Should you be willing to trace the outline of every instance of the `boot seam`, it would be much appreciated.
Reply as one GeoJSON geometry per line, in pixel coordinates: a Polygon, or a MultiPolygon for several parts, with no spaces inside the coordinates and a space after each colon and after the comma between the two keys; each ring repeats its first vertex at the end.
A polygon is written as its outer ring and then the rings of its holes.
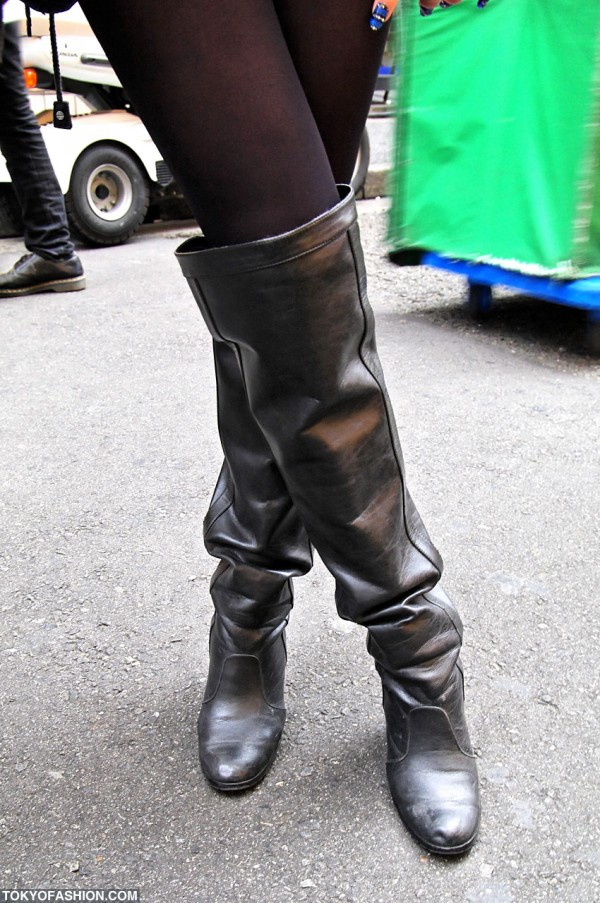
{"type": "Polygon", "coordinates": [[[442,610],[451,622],[458,636],[461,647],[463,638],[462,621],[460,628],[447,606],[442,603],[430,597],[428,593],[424,591],[423,597],[432,605],[442,610]]]}
{"type": "MultiPolygon", "coordinates": [[[[232,497],[227,505],[215,515],[210,522],[205,525],[205,540],[218,519],[219,520],[234,504],[234,500],[232,497]]],[[[228,492],[227,486],[212,503],[210,507],[212,508],[219,503],[228,492]]],[[[207,514],[211,512],[209,507],[209,511],[207,514]]]]}
{"type": "Polygon", "coordinates": [[[349,228],[347,232],[347,238],[354,265],[354,274],[356,282],[357,293],[363,319],[363,331],[359,346],[359,357],[365,369],[370,375],[379,390],[385,414],[386,426],[390,439],[402,492],[403,499],[402,512],[404,526],[406,534],[413,548],[429,562],[438,574],[438,580],[442,575],[442,571],[433,559],[421,548],[412,535],[406,517],[406,497],[407,489],[394,439],[394,432],[391,427],[389,405],[381,382],[367,363],[364,356],[364,343],[366,339],[368,325],[362,291],[358,273],[358,262],[349,228]]]}
{"type": "MultiPolygon", "coordinates": [[[[416,711],[428,710],[438,712],[442,712],[448,724],[458,751],[467,758],[472,759],[477,758],[474,752],[464,750],[456,735],[450,719],[447,713],[441,706],[426,705],[412,706],[405,715],[407,726],[406,752],[394,758],[388,758],[387,763],[392,764],[403,763],[410,754],[410,748],[412,728],[411,714],[416,711]]],[[[398,747],[390,733],[390,739],[395,749],[399,752],[398,747]]]]}
{"type": "Polygon", "coordinates": [[[226,344],[231,344],[223,335],[219,329],[210,309],[210,307],[207,303],[205,293],[202,288],[199,280],[196,276],[187,277],[189,282],[193,282],[196,290],[193,294],[195,298],[197,294],[202,300],[202,311],[210,324],[209,331],[212,326],[213,334],[216,340],[224,342],[226,344]]]}
{"type": "MultiPolygon", "coordinates": [[[[235,486],[226,481],[223,489],[217,498],[212,499],[207,513],[207,517],[210,513],[210,509],[217,505],[223,497],[230,491],[230,500],[228,504],[212,518],[208,524],[205,523],[205,539],[217,520],[222,516],[234,505],[235,499],[235,486]]],[[[230,476],[231,475],[223,441],[219,412],[221,410],[219,381],[217,373],[217,365],[216,358],[213,354],[213,367],[215,375],[217,410],[217,427],[222,450],[224,455],[224,462],[223,467],[227,467],[230,476]]]]}
{"type": "MultiPolygon", "coordinates": [[[[209,704],[214,701],[219,691],[221,685],[224,667],[230,659],[240,658],[247,659],[254,659],[257,663],[259,671],[261,684],[261,693],[264,704],[276,711],[286,711],[285,705],[279,706],[272,703],[268,700],[265,694],[261,661],[259,656],[249,653],[231,653],[224,658],[220,665],[220,669],[218,678],[214,692],[210,696],[203,698],[202,705],[209,704]]],[[[286,652],[286,662],[287,660],[287,650],[286,652]]]]}

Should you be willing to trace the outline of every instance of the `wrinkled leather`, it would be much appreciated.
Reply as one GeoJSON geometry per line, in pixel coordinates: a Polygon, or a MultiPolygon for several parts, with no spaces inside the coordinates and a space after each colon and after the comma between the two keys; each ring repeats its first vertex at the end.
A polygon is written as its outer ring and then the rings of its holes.
{"type": "Polygon", "coordinates": [[[210,644],[210,665],[205,697],[198,723],[199,749],[202,768],[210,784],[222,790],[241,790],[260,782],[274,758],[285,721],[284,694],[285,649],[282,634],[293,603],[291,576],[306,573],[312,564],[312,549],[262,432],[250,412],[236,355],[223,343],[214,343],[218,420],[224,461],[204,524],[204,542],[210,554],[221,559],[210,585],[216,613],[210,644]]]}
{"type": "Polygon", "coordinates": [[[294,576],[305,574],[312,565],[312,551],[307,535],[265,438],[251,413],[237,358],[234,351],[223,342],[214,342],[214,352],[219,433],[224,454],[224,461],[204,524],[204,541],[208,552],[213,556],[230,562],[233,567],[244,566],[278,574],[282,583],[294,576]]]}
{"type": "Polygon", "coordinates": [[[467,742],[458,665],[462,626],[452,603],[437,587],[443,564],[425,529],[405,485],[402,456],[375,345],[373,315],[366,296],[366,277],[353,197],[351,191],[347,190],[340,204],[305,226],[274,238],[227,248],[208,248],[202,239],[189,239],[176,254],[215,341],[227,345],[237,358],[252,415],[265,437],[306,531],[336,580],[336,600],[339,614],[368,628],[368,645],[393,703],[385,705],[389,741],[403,750],[403,768],[392,770],[392,792],[406,794],[410,806],[398,809],[410,828],[428,849],[460,852],[473,839],[454,831],[446,849],[439,839],[442,824],[471,822],[462,809],[479,809],[474,791],[448,805],[450,772],[453,786],[459,783],[456,750],[469,757],[463,784],[472,787],[473,760],[456,745],[467,742]],[[413,712],[429,706],[449,720],[453,740],[440,749],[435,730],[428,759],[406,740],[413,712]]]}
{"type": "Polygon", "coordinates": [[[215,341],[226,342],[236,352],[253,415],[264,434],[308,534],[336,578],[336,599],[340,615],[376,630],[381,614],[386,626],[389,622],[389,607],[437,584],[443,566],[404,486],[402,457],[374,343],[373,315],[365,295],[366,281],[353,198],[350,194],[337,207],[303,227],[275,238],[224,248],[207,249],[203,238],[190,239],[178,249],[177,256],[215,341]]]}
{"type": "Polygon", "coordinates": [[[9,271],[0,274],[0,296],[8,296],[29,294],[46,291],[63,292],[81,290],[85,288],[85,279],[80,259],[74,254],[65,260],[46,259],[32,252],[20,258],[9,271]]]}

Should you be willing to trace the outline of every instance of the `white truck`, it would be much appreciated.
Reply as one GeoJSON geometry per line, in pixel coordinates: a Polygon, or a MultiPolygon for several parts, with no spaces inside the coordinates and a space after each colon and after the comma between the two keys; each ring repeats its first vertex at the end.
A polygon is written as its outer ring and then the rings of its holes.
{"type": "MultiPolygon", "coordinates": [[[[159,152],[141,121],[129,108],[120,84],[103,51],[87,24],[79,7],[56,17],[60,65],[66,97],[70,103],[73,120],[73,129],[55,129],[51,123],[54,99],[52,56],[47,17],[33,14],[33,37],[25,36],[25,20],[20,24],[23,62],[33,108],[42,126],[42,132],[59,182],[64,194],[70,224],[75,237],[91,245],[109,245],[125,242],[146,219],[150,206],[157,212],[162,202],[175,202],[180,215],[188,211],[159,152]]],[[[0,154],[0,231],[18,231],[20,215],[4,158],[0,154]]]]}

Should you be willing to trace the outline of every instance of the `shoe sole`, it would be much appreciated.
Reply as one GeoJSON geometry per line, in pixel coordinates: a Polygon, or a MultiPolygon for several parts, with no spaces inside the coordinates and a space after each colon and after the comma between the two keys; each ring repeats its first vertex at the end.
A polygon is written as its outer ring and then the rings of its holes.
{"type": "Polygon", "coordinates": [[[84,276],[70,279],[56,280],[37,284],[34,286],[28,286],[18,289],[0,289],[0,297],[12,297],[51,292],[58,293],[80,291],[86,289],[86,280],[84,276]]]}
{"type": "Polygon", "coordinates": [[[447,857],[452,857],[464,855],[472,848],[477,838],[477,834],[474,835],[467,841],[459,847],[445,848],[447,847],[438,847],[425,841],[417,834],[413,831],[403,822],[402,822],[414,839],[427,851],[436,855],[447,857]]]}

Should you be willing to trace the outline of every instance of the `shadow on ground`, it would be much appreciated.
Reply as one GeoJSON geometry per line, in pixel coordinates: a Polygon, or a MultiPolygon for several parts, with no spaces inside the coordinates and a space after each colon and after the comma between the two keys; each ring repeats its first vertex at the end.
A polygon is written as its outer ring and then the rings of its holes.
{"type": "Polygon", "coordinates": [[[498,342],[509,342],[517,349],[529,352],[566,356],[570,363],[600,362],[600,354],[594,352],[587,346],[587,329],[586,312],[544,302],[521,295],[506,295],[495,300],[491,310],[487,315],[476,318],[469,311],[464,300],[458,298],[452,306],[446,304],[421,310],[420,315],[433,322],[448,325],[461,331],[488,337],[498,342]]]}

